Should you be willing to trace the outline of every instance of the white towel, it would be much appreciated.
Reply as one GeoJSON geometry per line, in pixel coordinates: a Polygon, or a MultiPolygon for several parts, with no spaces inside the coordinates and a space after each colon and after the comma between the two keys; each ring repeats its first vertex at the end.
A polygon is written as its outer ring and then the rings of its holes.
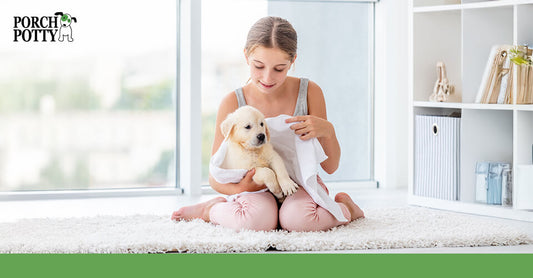
{"type": "MultiPolygon", "coordinates": [[[[316,203],[330,212],[338,221],[349,221],[344,216],[340,207],[319,184],[317,178],[319,168],[319,164],[327,158],[320,144],[316,138],[304,141],[299,138],[290,127],[292,124],[285,123],[285,120],[292,117],[287,115],[279,115],[279,116],[265,119],[270,132],[270,141],[277,153],[282,157],[290,177],[299,185],[303,187],[316,203]]],[[[209,168],[211,176],[219,183],[238,183],[247,173],[248,169],[223,169],[219,167],[223,162],[227,151],[227,142],[224,141],[217,152],[211,157],[209,168]]],[[[236,195],[231,195],[228,200],[234,200],[236,195]]]]}
{"type": "Polygon", "coordinates": [[[226,140],[224,140],[215,154],[211,157],[209,167],[209,171],[212,177],[219,183],[225,184],[228,183],[238,183],[242,180],[249,169],[224,169],[220,167],[224,161],[227,151],[228,146],[226,140]]]}

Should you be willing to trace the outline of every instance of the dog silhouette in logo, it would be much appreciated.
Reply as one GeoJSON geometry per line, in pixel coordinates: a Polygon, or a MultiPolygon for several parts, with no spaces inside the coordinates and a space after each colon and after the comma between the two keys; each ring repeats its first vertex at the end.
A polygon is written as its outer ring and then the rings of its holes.
{"type": "Polygon", "coordinates": [[[68,41],[71,42],[73,41],[72,33],[72,29],[70,25],[71,25],[72,21],[77,22],[77,19],[69,14],[68,13],[56,12],[55,15],[61,16],[60,20],[60,24],[61,24],[59,31],[59,39],[57,39],[61,42],[64,41],[64,37],[66,36],[68,41]]]}

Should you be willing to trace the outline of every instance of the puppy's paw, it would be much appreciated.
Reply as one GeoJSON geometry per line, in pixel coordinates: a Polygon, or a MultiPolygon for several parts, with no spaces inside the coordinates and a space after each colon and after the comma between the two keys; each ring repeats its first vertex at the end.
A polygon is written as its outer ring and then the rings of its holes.
{"type": "MultiPolygon", "coordinates": [[[[283,200],[284,200],[285,196],[284,192],[282,190],[277,181],[274,182],[276,183],[269,184],[265,184],[271,193],[275,196],[279,203],[280,200],[283,200]]],[[[280,202],[281,203],[282,201],[280,202]]]]}
{"type": "Polygon", "coordinates": [[[281,197],[285,195],[284,194],[282,190],[277,181],[278,180],[273,179],[266,182],[265,183],[266,187],[277,197],[281,197]]]}
{"type": "Polygon", "coordinates": [[[279,181],[280,186],[282,191],[285,196],[288,196],[293,194],[297,191],[298,187],[298,185],[289,178],[290,179],[286,179],[279,181]]]}
{"type": "Polygon", "coordinates": [[[274,196],[275,196],[279,203],[280,200],[281,202],[285,199],[285,195],[281,192],[281,189],[279,192],[275,193],[271,191],[274,196]]]}

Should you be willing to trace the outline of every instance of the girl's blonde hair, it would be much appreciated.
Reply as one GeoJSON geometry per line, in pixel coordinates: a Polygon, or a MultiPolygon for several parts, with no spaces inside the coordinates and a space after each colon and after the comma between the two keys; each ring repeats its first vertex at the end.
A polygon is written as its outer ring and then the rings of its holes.
{"type": "Polygon", "coordinates": [[[246,55],[250,55],[259,45],[268,48],[278,48],[287,53],[292,62],[296,56],[297,48],[297,33],[291,24],[285,19],[278,17],[268,16],[260,19],[253,25],[249,31],[245,47],[246,55]]]}

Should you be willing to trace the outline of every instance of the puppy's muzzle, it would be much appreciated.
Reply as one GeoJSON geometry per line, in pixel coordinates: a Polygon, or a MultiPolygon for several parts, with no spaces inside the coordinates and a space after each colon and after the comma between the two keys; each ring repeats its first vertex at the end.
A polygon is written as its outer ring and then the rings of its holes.
{"type": "Polygon", "coordinates": [[[260,145],[264,143],[265,143],[265,134],[263,133],[261,133],[257,135],[257,144],[260,145]]]}

